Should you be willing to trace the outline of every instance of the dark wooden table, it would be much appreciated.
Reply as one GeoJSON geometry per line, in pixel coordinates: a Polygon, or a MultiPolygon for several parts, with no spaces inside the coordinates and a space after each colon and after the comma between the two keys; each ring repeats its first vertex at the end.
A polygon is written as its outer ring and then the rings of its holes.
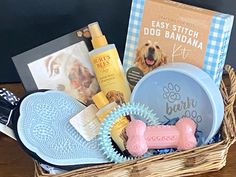
{"type": "MultiPolygon", "coordinates": [[[[15,141],[4,135],[0,133],[0,177],[33,177],[34,175],[34,168],[32,159],[20,148],[16,141],[15,141]]],[[[215,172],[208,173],[200,175],[195,175],[195,177],[236,177],[236,143],[230,147],[229,152],[227,158],[227,163],[225,167],[219,171],[215,172]]],[[[0,84],[0,87],[4,87],[10,90],[16,94],[16,95],[21,96],[25,93],[21,84],[0,84]]]]}

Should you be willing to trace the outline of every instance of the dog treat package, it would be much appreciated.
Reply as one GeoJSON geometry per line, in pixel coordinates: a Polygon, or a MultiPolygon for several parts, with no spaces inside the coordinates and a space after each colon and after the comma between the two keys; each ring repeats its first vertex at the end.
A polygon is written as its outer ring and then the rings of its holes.
{"type": "Polygon", "coordinates": [[[64,91],[66,92],[88,106],[92,101],[92,96],[100,91],[99,85],[97,81],[91,65],[88,53],[93,49],[91,43],[91,38],[90,33],[87,27],[81,29],[68,34],[35,48],[23,53],[13,57],[13,61],[16,67],[18,73],[27,92],[28,91],[32,91],[40,89],[52,89],[64,91]]]}
{"type": "Polygon", "coordinates": [[[133,87],[142,76],[161,65],[173,62],[186,62],[197,66],[201,68],[210,75],[217,85],[219,85],[221,79],[231,32],[234,16],[217,12],[196,7],[168,0],[133,0],[131,10],[127,37],[123,63],[130,86],[133,87]]]}

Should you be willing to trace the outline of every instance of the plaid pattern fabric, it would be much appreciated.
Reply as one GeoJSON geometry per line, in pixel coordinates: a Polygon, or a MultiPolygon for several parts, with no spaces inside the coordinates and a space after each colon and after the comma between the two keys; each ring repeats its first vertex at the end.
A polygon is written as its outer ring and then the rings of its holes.
{"type": "MultiPolygon", "coordinates": [[[[209,74],[212,79],[214,80],[217,85],[219,85],[221,78],[226,57],[227,50],[229,42],[230,35],[233,23],[233,16],[228,14],[216,13],[212,18],[212,22],[210,28],[210,32],[208,38],[208,40],[204,62],[202,69],[209,74]]],[[[137,44],[138,43],[140,30],[144,7],[145,0],[133,0],[131,8],[129,23],[124,56],[123,61],[123,66],[125,71],[132,67],[135,56],[137,44]]]]}
{"type": "Polygon", "coordinates": [[[225,14],[218,13],[212,17],[212,22],[210,28],[210,32],[208,38],[208,42],[206,50],[205,58],[204,59],[203,70],[208,73],[218,86],[219,86],[223,70],[223,67],[225,62],[228,45],[229,41],[230,33],[232,26],[233,20],[233,16],[232,16],[225,14]]]}
{"type": "Polygon", "coordinates": [[[129,22],[128,31],[126,42],[124,57],[123,62],[123,66],[125,71],[133,65],[133,61],[135,57],[135,52],[139,37],[139,31],[141,27],[142,16],[143,14],[144,4],[145,0],[133,0],[132,3],[131,9],[129,22]]]}

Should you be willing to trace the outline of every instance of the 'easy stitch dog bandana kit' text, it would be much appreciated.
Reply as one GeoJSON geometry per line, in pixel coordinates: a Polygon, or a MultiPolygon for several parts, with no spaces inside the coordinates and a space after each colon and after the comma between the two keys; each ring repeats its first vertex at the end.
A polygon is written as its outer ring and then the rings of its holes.
{"type": "Polygon", "coordinates": [[[124,68],[127,73],[128,80],[131,86],[134,86],[142,76],[161,65],[172,62],[186,62],[197,66],[201,68],[210,75],[217,85],[219,85],[221,78],[225,61],[231,31],[234,17],[231,15],[221,13],[192,6],[187,5],[172,1],[166,0],[133,0],[131,10],[127,37],[124,58],[124,68]]]}

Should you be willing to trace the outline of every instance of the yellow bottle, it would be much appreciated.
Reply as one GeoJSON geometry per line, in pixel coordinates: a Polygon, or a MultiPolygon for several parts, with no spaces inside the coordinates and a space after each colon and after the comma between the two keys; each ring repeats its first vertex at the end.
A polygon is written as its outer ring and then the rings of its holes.
{"type": "Polygon", "coordinates": [[[99,84],[101,89],[104,93],[110,102],[116,101],[117,104],[120,104],[124,102],[128,102],[130,98],[131,91],[122,66],[118,53],[114,44],[108,44],[106,38],[102,33],[98,23],[96,21],[95,23],[89,24],[88,27],[90,31],[92,38],[92,42],[94,49],[93,51],[89,52],[90,58],[99,84]]]}
{"type": "MultiPolygon", "coordinates": [[[[125,146],[127,138],[126,139],[125,131],[125,127],[128,125],[129,121],[126,117],[120,117],[115,123],[112,128],[111,131],[111,136],[114,141],[123,153],[125,150],[125,146]]],[[[93,100],[96,106],[97,106],[99,110],[96,114],[97,117],[100,122],[103,122],[106,117],[114,108],[118,106],[116,103],[116,102],[109,103],[108,99],[106,97],[103,92],[100,92],[98,93],[92,97],[93,100]]]]}

